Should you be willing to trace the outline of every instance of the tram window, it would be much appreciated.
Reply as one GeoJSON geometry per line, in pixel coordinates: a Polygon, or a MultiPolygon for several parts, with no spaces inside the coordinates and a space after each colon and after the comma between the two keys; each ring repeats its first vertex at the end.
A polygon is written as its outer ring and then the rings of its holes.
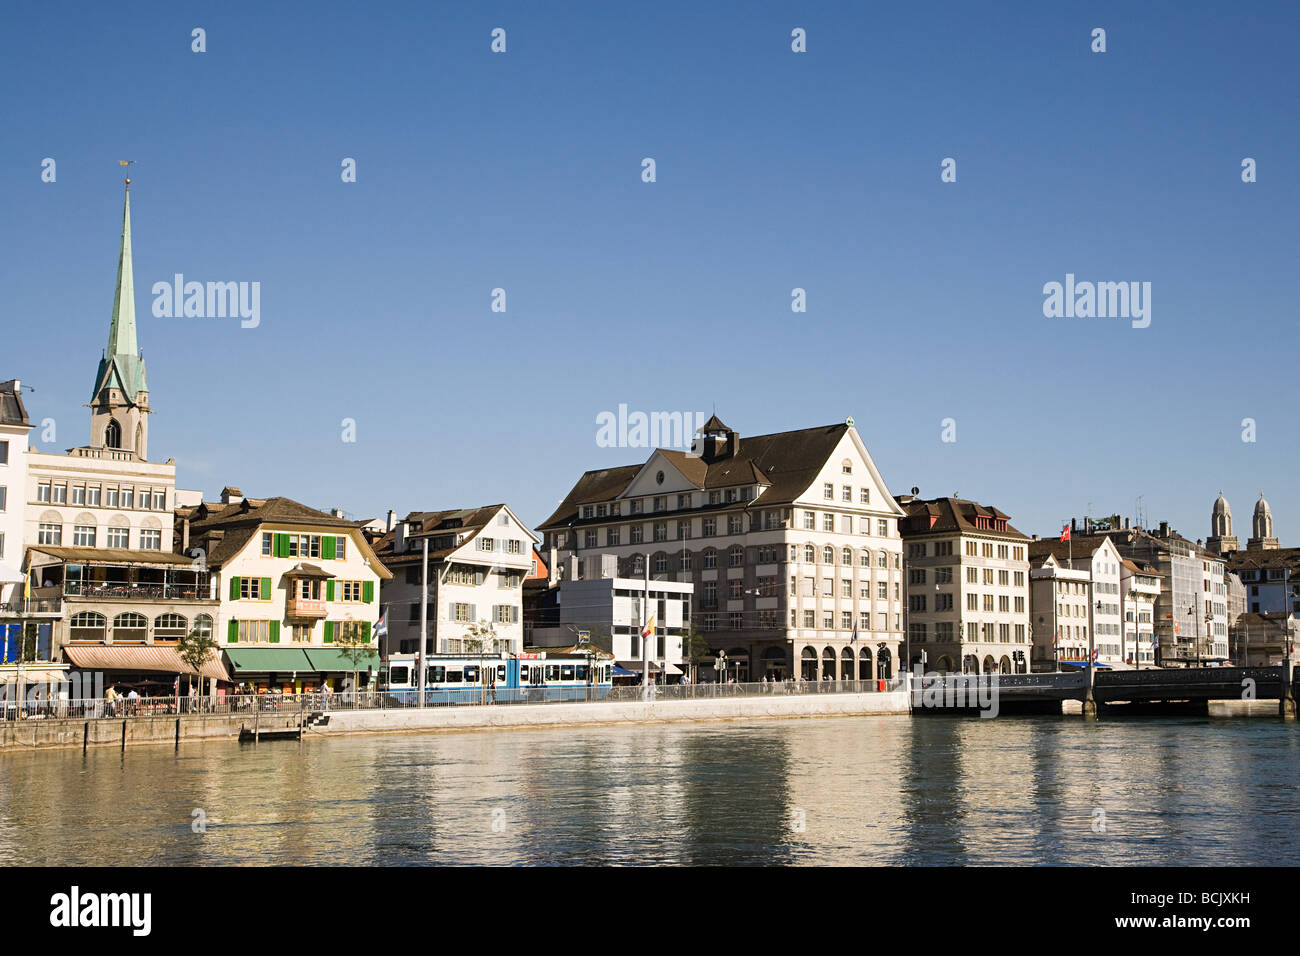
{"type": "Polygon", "coordinates": [[[506,680],[506,665],[497,665],[497,682],[503,682],[506,680]]]}
{"type": "Polygon", "coordinates": [[[561,680],[571,681],[575,679],[575,670],[574,665],[561,665],[561,680]]]}
{"type": "Polygon", "coordinates": [[[464,675],[462,671],[454,669],[447,669],[445,683],[459,683],[464,682],[464,675]]]}
{"type": "Polygon", "coordinates": [[[577,665],[576,670],[576,679],[580,681],[586,681],[588,677],[588,669],[587,665],[577,665]]]}
{"type": "Polygon", "coordinates": [[[444,683],[446,680],[446,670],[445,666],[431,666],[427,668],[427,675],[426,679],[427,683],[444,683]]]}
{"type": "Polygon", "coordinates": [[[545,670],[545,674],[546,680],[550,681],[559,680],[560,665],[546,665],[545,670]]]}
{"type": "Polygon", "coordinates": [[[527,665],[520,665],[520,675],[519,679],[521,684],[529,682],[530,671],[530,667],[527,665]]]}
{"type": "Polygon", "coordinates": [[[388,676],[388,683],[402,685],[408,684],[410,679],[410,668],[405,666],[394,666],[389,669],[388,676]]]}
{"type": "Polygon", "coordinates": [[[479,676],[479,667],[476,665],[469,665],[464,668],[464,680],[468,683],[474,683],[478,682],[479,676]]]}

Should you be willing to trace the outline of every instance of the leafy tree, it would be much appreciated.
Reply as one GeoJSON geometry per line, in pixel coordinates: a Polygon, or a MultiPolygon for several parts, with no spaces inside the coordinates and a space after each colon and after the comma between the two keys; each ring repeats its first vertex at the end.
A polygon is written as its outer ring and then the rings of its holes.
{"type": "MultiPolygon", "coordinates": [[[[203,689],[202,669],[214,652],[219,649],[219,645],[211,635],[195,627],[179,639],[177,647],[178,654],[185,665],[193,671],[194,676],[198,676],[201,696],[203,689]]],[[[193,685],[193,676],[189,676],[190,684],[193,685]]]]}

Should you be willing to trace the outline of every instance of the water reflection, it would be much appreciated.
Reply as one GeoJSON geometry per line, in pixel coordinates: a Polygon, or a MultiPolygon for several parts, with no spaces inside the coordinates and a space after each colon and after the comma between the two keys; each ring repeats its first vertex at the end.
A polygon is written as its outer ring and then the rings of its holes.
{"type": "Polygon", "coordinates": [[[75,864],[627,864],[1220,864],[1264,862],[1256,851],[1267,845],[1271,863],[1294,863],[1300,737],[1294,724],[1266,721],[922,718],[839,719],[336,739],[242,745],[226,742],[170,748],[22,753],[0,756],[0,863],[75,864]],[[192,830],[196,808],[206,816],[207,833],[192,830]]]}

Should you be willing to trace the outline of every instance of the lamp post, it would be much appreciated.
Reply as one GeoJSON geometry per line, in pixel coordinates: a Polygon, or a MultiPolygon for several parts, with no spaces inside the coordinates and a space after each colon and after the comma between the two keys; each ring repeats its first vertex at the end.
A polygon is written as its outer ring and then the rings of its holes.
{"type": "Polygon", "coordinates": [[[1188,608],[1188,616],[1192,619],[1194,628],[1194,653],[1199,660],[1199,623],[1195,603],[1188,608]]]}

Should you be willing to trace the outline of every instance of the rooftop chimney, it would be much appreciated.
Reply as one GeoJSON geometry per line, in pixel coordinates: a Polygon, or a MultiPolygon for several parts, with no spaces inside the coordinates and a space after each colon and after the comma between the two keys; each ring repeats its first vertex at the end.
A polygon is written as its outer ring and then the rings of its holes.
{"type": "Polygon", "coordinates": [[[394,547],[394,553],[398,554],[403,553],[407,550],[407,533],[408,527],[407,522],[404,520],[397,523],[395,528],[394,547]]]}
{"type": "Polygon", "coordinates": [[[396,523],[396,514],[393,509],[389,509],[387,513],[386,526],[386,531],[393,531],[396,523]]]}
{"type": "Polygon", "coordinates": [[[239,488],[231,486],[226,486],[221,490],[220,499],[222,504],[237,504],[243,501],[243,497],[242,492],[239,488]]]}

